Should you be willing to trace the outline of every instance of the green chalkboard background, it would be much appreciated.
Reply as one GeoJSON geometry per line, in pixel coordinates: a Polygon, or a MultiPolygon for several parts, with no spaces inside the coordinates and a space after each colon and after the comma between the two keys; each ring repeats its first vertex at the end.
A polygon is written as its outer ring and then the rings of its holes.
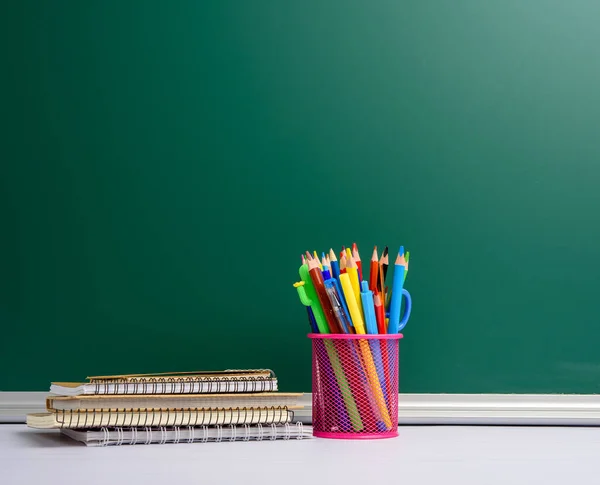
{"type": "Polygon", "coordinates": [[[0,182],[0,391],[46,390],[50,380],[80,380],[89,374],[254,367],[273,367],[284,390],[310,391],[310,347],[306,314],[294,291],[300,252],[358,243],[366,260],[373,245],[407,246],[412,255],[406,286],[413,296],[413,313],[401,347],[401,390],[407,392],[593,393],[600,390],[600,44],[600,3],[595,1],[506,0],[374,1],[42,1],[22,1],[2,6],[0,38],[2,48],[0,182]]]}

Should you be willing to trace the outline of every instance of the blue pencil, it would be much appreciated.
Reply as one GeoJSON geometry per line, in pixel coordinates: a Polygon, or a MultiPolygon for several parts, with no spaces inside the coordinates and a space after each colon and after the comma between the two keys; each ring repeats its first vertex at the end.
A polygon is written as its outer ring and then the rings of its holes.
{"type": "Polygon", "coordinates": [[[334,249],[330,249],[329,255],[331,266],[332,275],[335,279],[339,281],[340,271],[339,263],[333,250],[334,249]]]}

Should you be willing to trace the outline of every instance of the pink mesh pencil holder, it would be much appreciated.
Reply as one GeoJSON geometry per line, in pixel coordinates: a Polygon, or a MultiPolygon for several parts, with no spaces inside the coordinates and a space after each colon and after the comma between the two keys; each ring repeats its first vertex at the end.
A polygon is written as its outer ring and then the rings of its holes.
{"type": "Polygon", "coordinates": [[[398,388],[399,344],[402,334],[384,334],[366,335],[344,334],[308,334],[312,341],[312,410],[313,436],[325,438],[350,439],[367,439],[388,438],[397,436],[398,414],[398,388]]]}

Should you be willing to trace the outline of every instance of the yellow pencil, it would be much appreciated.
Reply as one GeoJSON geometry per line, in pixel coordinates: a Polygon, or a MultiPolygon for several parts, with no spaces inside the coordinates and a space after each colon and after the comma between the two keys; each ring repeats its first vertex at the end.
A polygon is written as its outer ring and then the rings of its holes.
{"type": "Polygon", "coordinates": [[[340,274],[340,281],[352,322],[357,334],[365,334],[365,325],[362,313],[358,306],[354,295],[354,291],[351,282],[351,277],[348,273],[340,274]]]}
{"type": "Polygon", "coordinates": [[[362,315],[363,312],[362,301],[360,291],[360,286],[357,266],[352,255],[347,258],[346,273],[350,276],[350,280],[355,297],[358,307],[362,315]]]}
{"type": "MultiPolygon", "coordinates": [[[[385,426],[390,429],[392,425],[391,419],[386,404],[381,385],[379,381],[375,365],[368,342],[365,340],[359,340],[359,345],[363,359],[368,381],[373,392],[375,400],[381,414],[385,426]]],[[[365,334],[365,326],[362,314],[352,296],[354,293],[351,282],[350,276],[346,273],[340,275],[340,281],[349,311],[357,334],[365,334]]]]}

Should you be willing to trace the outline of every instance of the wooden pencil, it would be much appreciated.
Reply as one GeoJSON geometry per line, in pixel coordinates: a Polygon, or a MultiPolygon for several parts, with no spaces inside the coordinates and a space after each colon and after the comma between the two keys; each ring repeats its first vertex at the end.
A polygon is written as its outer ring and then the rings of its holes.
{"type": "Polygon", "coordinates": [[[388,247],[386,246],[379,261],[379,271],[378,290],[380,294],[385,295],[384,290],[385,292],[385,282],[387,271],[388,264],[389,260],[388,253],[388,247]]]}
{"type": "Polygon", "coordinates": [[[362,265],[362,261],[361,261],[357,245],[356,243],[353,243],[352,250],[352,255],[357,266],[358,270],[359,280],[361,281],[363,280],[362,265]]]}
{"type": "Polygon", "coordinates": [[[377,246],[375,246],[373,252],[370,264],[369,285],[369,289],[374,292],[377,291],[378,285],[377,286],[378,272],[378,261],[377,246]]]}
{"type": "Polygon", "coordinates": [[[363,310],[362,301],[360,287],[361,287],[358,274],[358,269],[353,257],[350,256],[347,262],[346,271],[350,276],[350,280],[352,287],[354,293],[356,298],[358,307],[362,314],[363,310]]]}
{"type": "Polygon", "coordinates": [[[341,274],[346,273],[347,261],[347,259],[345,253],[341,256],[340,260],[339,265],[340,263],[340,272],[341,274]]]}

